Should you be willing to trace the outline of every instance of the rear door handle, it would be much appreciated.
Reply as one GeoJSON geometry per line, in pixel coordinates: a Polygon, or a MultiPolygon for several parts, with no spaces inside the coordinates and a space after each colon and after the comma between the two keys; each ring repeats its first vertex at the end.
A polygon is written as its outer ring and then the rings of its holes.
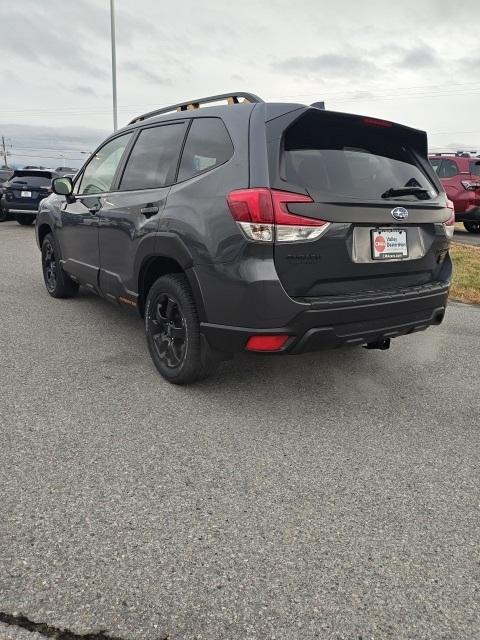
{"type": "Polygon", "coordinates": [[[147,218],[151,217],[157,213],[159,212],[159,208],[156,206],[151,205],[153,206],[147,206],[140,209],[141,213],[147,218]]]}

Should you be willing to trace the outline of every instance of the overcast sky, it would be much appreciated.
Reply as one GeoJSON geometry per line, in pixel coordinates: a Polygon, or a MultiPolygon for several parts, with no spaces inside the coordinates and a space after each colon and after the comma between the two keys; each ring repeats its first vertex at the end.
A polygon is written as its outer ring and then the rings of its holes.
{"type": "MultiPolygon", "coordinates": [[[[136,114],[170,103],[232,90],[249,90],[268,100],[307,102],[325,100],[329,109],[361,113],[390,119],[427,130],[432,147],[459,145],[480,148],[480,0],[423,0],[336,0],[312,0],[218,1],[116,0],[119,124],[124,124],[136,114]]],[[[112,129],[109,0],[0,0],[0,135],[5,132],[17,152],[27,154],[29,144],[56,148],[55,127],[62,127],[57,137],[63,149],[81,149],[84,138],[87,148],[112,129]],[[6,125],[29,125],[36,128],[12,127],[6,125]],[[65,133],[72,134],[65,147],[65,133]]]]}

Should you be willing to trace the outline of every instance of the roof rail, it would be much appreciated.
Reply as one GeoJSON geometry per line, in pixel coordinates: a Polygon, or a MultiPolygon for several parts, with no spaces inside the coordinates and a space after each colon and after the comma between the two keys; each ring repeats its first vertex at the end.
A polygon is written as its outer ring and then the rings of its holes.
{"type": "Polygon", "coordinates": [[[145,120],[155,116],[175,111],[184,111],[198,109],[202,105],[226,99],[229,105],[240,104],[238,98],[243,98],[245,103],[263,103],[264,101],[259,97],[251,93],[245,92],[233,92],[231,93],[223,94],[192,100],[185,102],[172,105],[143,114],[131,120],[128,125],[145,120]]]}
{"type": "Polygon", "coordinates": [[[447,151],[429,151],[428,156],[448,156],[468,158],[470,157],[480,157],[475,155],[478,151],[458,151],[451,150],[447,151]]]}

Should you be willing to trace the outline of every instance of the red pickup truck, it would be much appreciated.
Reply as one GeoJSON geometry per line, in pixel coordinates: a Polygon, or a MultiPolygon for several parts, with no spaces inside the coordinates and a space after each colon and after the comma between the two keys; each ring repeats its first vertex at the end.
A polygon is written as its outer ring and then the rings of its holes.
{"type": "Polygon", "coordinates": [[[472,233],[480,233],[480,157],[461,156],[453,153],[451,154],[433,154],[428,157],[448,196],[454,203],[456,221],[463,222],[466,230],[472,233]]]}

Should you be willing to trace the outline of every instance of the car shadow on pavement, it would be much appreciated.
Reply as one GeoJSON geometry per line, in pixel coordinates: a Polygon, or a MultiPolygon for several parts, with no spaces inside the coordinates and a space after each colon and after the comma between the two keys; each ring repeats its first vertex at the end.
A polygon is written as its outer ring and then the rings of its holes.
{"type": "Polygon", "coordinates": [[[149,355],[142,320],[136,312],[113,304],[82,288],[77,298],[66,302],[82,308],[74,311],[75,316],[82,319],[82,331],[93,332],[100,348],[90,347],[86,366],[101,369],[105,379],[129,392],[132,385],[142,384],[142,393],[155,397],[159,392],[181,402],[219,403],[229,413],[230,409],[240,414],[249,407],[263,414],[268,403],[276,403],[288,412],[305,411],[307,405],[317,412],[327,405],[361,404],[379,397],[386,398],[391,397],[394,404],[402,400],[422,377],[422,367],[436,359],[438,350],[446,338],[440,330],[409,336],[393,341],[389,351],[366,350],[358,346],[294,355],[237,354],[231,359],[221,362],[208,379],[183,387],[169,384],[158,373],[149,355]]]}

